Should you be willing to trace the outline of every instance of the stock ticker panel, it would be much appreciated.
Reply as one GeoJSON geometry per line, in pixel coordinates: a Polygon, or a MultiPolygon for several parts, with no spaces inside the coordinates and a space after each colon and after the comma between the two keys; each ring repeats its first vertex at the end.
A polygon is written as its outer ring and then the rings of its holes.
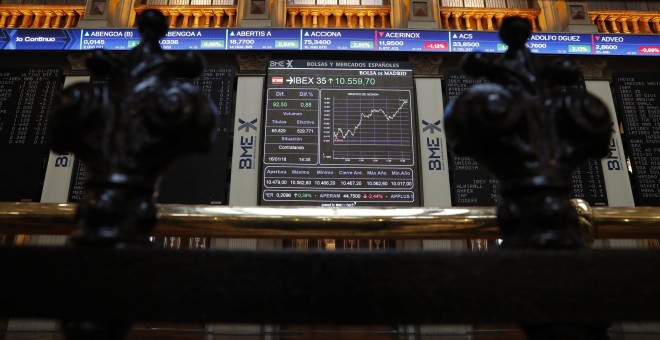
{"type": "Polygon", "coordinates": [[[639,206],[660,206],[660,132],[658,128],[660,124],[660,73],[618,73],[613,75],[612,86],[617,105],[617,110],[624,127],[623,137],[630,164],[630,174],[635,202],[639,206]]]}
{"type": "Polygon", "coordinates": [[[260,205],[363,206],[419,206],[421,202],[419,188],[412,69],[408,63],[395,62],[274,60],[268,70],[260,188],[260,205]]]}
{"type": "MultiPolygon", "coordinates": [[[[456,155],[449,150],[451,198],[453,206],[489,206],[496,205],[499,198],[498,193],[498,182],[490,172],[470,157],[456,155]]],[[[594,159],[589,159],[572,173],[571,180],[570,197],[575,198],[582,198],[594,206],[606,206],[608,202],[604,181],[604,176],[600,160],[594,159]]],[[[476,84],[485,82],[485,80],[468,78],[459,70],[445,71],[443,85],[445,97],[448,102],[454,99],[463,91],[476,84]]],[[[585,89],[585,84],[582,79],[567,90],[585,89]]]]}
{"type": "Polygon", "coordinates": [[[0,201],[15,202],[39,202],[41,195],[49,152],[49,145],[47,135],[49,113],[62,85],[62,71],[57,68],[1,68],[0,73],[0,152],[5,160],[0,170],[0,175],[3,179],[0,183],[0,201]]]}
{"type": "MultiPolygon", "coordinates": [[[[235,72],[234,67],[216,67],[206,68],[201,76],[190,81],[217,106],[219,114],[219,123],[216,133],[216,141],[208,152],[183,155],[170,164],[164,173],[159,188],[158,203],[169,204],[193,204],[222,205],[227,204],[227,173],[230,118],[233,105],[233,88],[235,72]]],[[[88,177],[88,170],[85,163],[76,158],[74,165],[68,197],[68,202],[77,202],[83,200],[85,195],[85,183],[88,177]]],[[[107,78],[91,78],[92,83],[103,84],[108,82],[107,78]]]]}

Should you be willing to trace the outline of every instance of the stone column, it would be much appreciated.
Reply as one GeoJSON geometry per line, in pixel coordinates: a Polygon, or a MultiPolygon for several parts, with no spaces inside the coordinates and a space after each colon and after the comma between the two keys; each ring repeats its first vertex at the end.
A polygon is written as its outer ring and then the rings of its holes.
{"type": "Polygon", "coordinates": [[[193,18],[194,16],[192,27],[194,28],[198,28],[199,26],[199,18],[201,17],[202,13],[197,11],[196,10],[193,14],[192,12],[193,18]]]}
{"type": "Polygon", "coordinates": [[[343,15],[343,10],[336,10],[332,13],[335,18],[335,27],[339,28],[340,26],[341,28],[341,19],[343,15]]]}
{"type": "Polygon", "coordinates": [[[288,15],[289,13],[290,18],[290,22],[289,26],[293,28],[297,27],[296,26],[295,23],[296,17],[298,13],[298,11],[296,10],[289,10],[288,15]]]}
{"type": "Polygon", "coordinates": [[[10,16],[10,13],[6,11],[2,11],[1,13],[0,11],[0,28],[4,27],[6,23],[6,19],[10,16]]]}
{"type": "Polygon", "coordinates": [[[19,17],[23,15],[19,12],[17,11],[13,11],[11,12],[12,16],[11,14],[9,25],[8,23],[7,28],[12,28],[16,27],[16,24],[19,17]]]}

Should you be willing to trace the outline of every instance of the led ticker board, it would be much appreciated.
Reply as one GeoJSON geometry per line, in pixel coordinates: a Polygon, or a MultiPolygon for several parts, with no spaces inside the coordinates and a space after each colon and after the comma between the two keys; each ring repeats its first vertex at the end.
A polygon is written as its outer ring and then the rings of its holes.
{"type": "MultiPolygon", "coordinates": [[[[469,157],[456,155],[450,150],[449,154],[451,195],[453,206],[487,206],[496,205],[499,198],[498,193],[498,182],[485,168],[469,157]]],[[[578,167],[572,174],[570,197],[575,198],[582,198],[594,206],[604,206],[608,204],[605,188],[603,171],[599,160],[591,159],[578,167]]],[[[444,89],[447,100],[450,101],[473,85],[486,82],[482,79],[469,79],[461,71],[445,71],[444,89]]],[[[574,89],[584,89],[585,83],[581,81],[573,86],[574,89]]]]}
{"type": "Polygon", "coordinates": [[[595,34],[592,36],[594,48],[594,53],[601,55],[632,55],[655,56],[660,56],[660,39],[650,39],[645,35],[625,35],[603,34],[595,34]]]}
{"type": "Polygon", "coordinates": [[[265,115],[264,121],[260,191],[260,204],[265,205],[364,206],[420,206],[416,146],[415,113],[412,69],[408,63],[390,62],[273,60],[268,70],[265,115]]]}
{"type": "Polygon", "coordinates": [[[359,51],[374,51],[376,46],[375,41],[375,36],[376,32],[372,30],[324,30],[302,29],[302,50],[327,50],[344,51],[348,50],[359,51]]]}
{"type": "Polygon", "coordinates": [[[232,50],[300,50],[300,30],[284,30],[256,29],[228,29],[227,49],[232,50]]]}
{"type": "MultiPolygon", "coordinates": [[[[459,53],[468,52],[503,53],[508,47],[500,40],[497,32],[487,31],[394,30],[360,29],[231,28],[226,29],[171,29],[161,41],[163,49],[176,50],[280,50],[370,51],[459,53]]],[[[0,50],[83,50],[100,48],[110,50],[128,50],[140,42],[139,32],[134,29],[0,29],[0,50]]],[[[660,35],[544,33],[533,33],[527,45],[533,53],[546,54],[572,54],[583,55],[660,56],[660,35]]]]}
{"type": "Polygon", "coordinates": [[[450,38],[450,51],[457,52],[497,52],[501,53],[506,51],[509,48],[499,38],[499,34],[496,32],[471,31],[469,32],[451,32],[449,36],[450,38]]]}
{"type": "Polygon", "coordinates": [[[62,70],[55,68],[38,68],[6,69],[2,68],[0,72],[0,152],[3,158],[3,165],[0,169],[0,201],[15,202],[38,202],[40,198],[46,169],[49,151],[48,134],[48,116],[62,84],[62,70]]]}
{"type": "MultiPolygon", "coordinates": [[[[207,153],[186,155],[174,161],[163,174],[159,190],[158,203],[171,204],[227,204],[227,175],[229,132],[231,109],[233,105],[233,89],[235,70],[230,67],[211,67],[205,69],[201,76],[189,81],[194,85],[217,106],[219,113],[219,125],[216,131],[216,142],[207,153]]],[[[85,183],[88,178],[87,168],[85,163],[76,158],[69,188],[69,202],[77,202],[85,198],[85,183]]],[[[101,85],[108,82],[105,78],[92,78],[91,82],[101,85]]]]}
{"type": "Polygon", "coordinates": [[[430,52],[449,52],[449,31],[400,31],[392,30],[390,31],[378,31],[376,35],[376,49],[380,51],[412,51],[421,52],[425,51],[430,52]]]}
{"type": "Polygon", "coordinates": [[[13,30],[5,30],[3,34],[0,34],[0,37],[5,37],[6,41],[4,43],[0,39],[0,46],[4,46],[3,49],[8,50],[80,50],[79,46],[80,30],[50,29],[15,29],[13,30]]]}
{"type": "Polygon", "coordinates": [[[631,171],[630,175],[634,190],[635,204],[639,206],[660,206],[660,200],[660,133],[660,73],[620,73],[614,74],[612,83],[617,104],[617,112],[623,123],[626,148],[626,153],[629,157],[631,171]]]}

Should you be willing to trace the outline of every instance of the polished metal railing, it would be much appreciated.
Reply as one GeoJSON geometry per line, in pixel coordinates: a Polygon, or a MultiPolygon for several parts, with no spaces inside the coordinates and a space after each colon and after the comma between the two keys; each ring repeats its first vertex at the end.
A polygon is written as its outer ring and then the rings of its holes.
{"type": "MultiPolygon", "coordinates": [[[[497,238],[499,234],[494,207],[412,208],[350,208],[280,207],[246,207],[191,205],[160,205],[158,222],[153,236],[180,236],[262,238],[312,238],[319,237],[342,238],[419,239],[444,239],[497,238]]],[[[67,235],[75,229],[76,204],[28,203],[0,203],[0,234],[36,234],[67,235]]],[[[594,237],[603,239],[614,238],[660,238],[660,208],[650,207],[590,207],[582,202],[576,205],[581,215],[592,222],[594,237]]]]}

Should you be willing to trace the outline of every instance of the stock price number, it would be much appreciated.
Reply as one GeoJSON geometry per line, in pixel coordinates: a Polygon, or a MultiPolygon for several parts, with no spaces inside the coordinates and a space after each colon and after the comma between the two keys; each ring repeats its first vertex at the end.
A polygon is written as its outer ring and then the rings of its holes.
{"type": "Polygon", "coordinates": [[[547,44],[545,43],[527,43],[526,46],[530,49],[543,49],[547,48],[547,44]]]}
{"type": "Polygon", "coordinates": [[[479,42],[471,41],[455,41],[453,42],[452,43],[452,47],[465,48],[467,47],[472,48],[476,48],[480,46],[480,44],[479,42]]]}
{"type": "Polygon", "coordinates": [[[596,44],[595,47],[596,50],[604,51],[617,50],[619,46],[615,45],[610,45],[596,44]]]}
{"type": "Polygon", "coordinates": [[[304,45],[316,46],[321,45],[331,45],[332,41],[328,39],[306,39],[302,41],[304,45]]]}
{"type": "Polygon", "coordinates": [[[335,77],[329,79],[330,84],[343,85],[350,85],[371,86],[375,86],[376,82],[375,78],[365,77],[335,77]]]}
{"type": "Polygon", "coordinates": [[[285,179],[266,179],[266,181],[265,181],[267,185],[287,185],[288,183],[289,182],[285,179]]]}
{"type": "Polygon", "coordinates": [[[391,41],[386,41],[380,40],[379,42],[379,46],[387,47],[392,46],[403,46],[405,42],[401,41],[395,41],[397,40],[391,41]]]}
{"type": "Polygon", "coordinates": [[[255,41],[256,40],[250,39],[229,39],[229,43],[232,45],[249,46],[250,46],[254,45],[255,41]]]}

